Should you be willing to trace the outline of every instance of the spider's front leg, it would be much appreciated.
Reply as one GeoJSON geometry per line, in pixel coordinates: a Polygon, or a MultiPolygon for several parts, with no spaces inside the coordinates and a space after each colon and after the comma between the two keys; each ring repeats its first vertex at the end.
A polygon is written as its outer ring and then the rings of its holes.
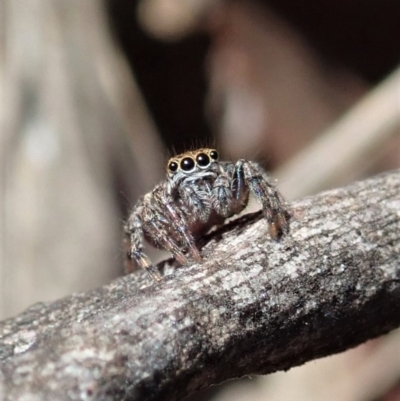
{"type": "Polygon", "coordinates": [[[144,202],[144,206],[130,218],[125,230],[126,234],[129,238],[129,247],[128,258],[140,267],[146,270],[155,281],[160,281],[162,278],[156,267],[152,265],[150,259],[143,253],[143,236],[146,235],[146,238],[155,246],[169,251],[183,266],[189,263],[171,232],[172,221],[162,211],[152,205],[148,205],[144,202]]]}
{"type": "Polygon", "coordinates": [[[248,187],[257,199],[262,205],[263,212],[269,224],[269,228],[270,234],[273,239],[279,239],[281,235],[286,234],[289,229],[289,213],[285,207],[285,203],[282,197],[273,184],[271,184],[269,176],[259,164],[253,161],[239,160],[235,166],[235,175],[238,187],[248,187]]]}
{"type": "MultiPolygon", "coordinates": [[[[157,269],[152,265],[150,259],[143,253],[143,238],[145,237],[155,246],[169,251],[181,264],[186,265],[188,261],[182,250],[177,242],[176,235],[174,235],[173,224],[164,205],[159,195],[164,193],[164,187],[160,185],[155,188],[152,192],[147,194],[142,200],[138,202],[125,227],[125,236],[129,245],[128,259],[135,264],[144,269],[150,274],[155,281],[161,280],[161,276],[157,269]]],[[[132,266],[128,265],[128,272],[132,270],[132,266]]]]}
{"type": "MultiPolygon", "coordinates": [[[[160,190],[154,192],[154,198],[160,209],[164,209],[165,220],[164,218],[166,224],[171,227],[181,245],[186,248],[193,259],[198,262],[201,260],[201,256],[196,244],[193,236],[189,230],[189,224],[186,218],[182,212],[177,206],[172,197],[165,188],[160,187],[160,190]]],[[[173,254],[181,264],[187,264],[186,257],[180,249],[176,252],[172,252],[173,254]]]]}

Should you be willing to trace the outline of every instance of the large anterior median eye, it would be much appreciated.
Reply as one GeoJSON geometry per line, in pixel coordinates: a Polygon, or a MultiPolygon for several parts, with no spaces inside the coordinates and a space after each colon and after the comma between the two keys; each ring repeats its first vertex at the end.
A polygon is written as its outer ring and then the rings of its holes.
{"type": "Polygon", "coordinates": [[[168,164],[168,169],[172,172],[173,172],[177,171],[178,167],[178,163],[177,163],[173,161],[168,164]]]}
{"type": "Polygon", "coordinates": [[[195,166],[195,162],[192,158],[188,157],[186,157],[182,159],[180,163],[180,166],[182,170],[187,172],[193,170],[195,166]]]}
{"type": "Polygon", "coordinates": [[[210,154],[210,156],[213,160],[217,160],[219,155],[218,156],[218,152],[216,150],[212,150],[209,154],[210,154]]]}
{"type": "Polygon", "coordinates": [[[205,167],[209,165],[210,163],[210,159],[208,155],[204,153],[199,153],[196,158],[196,160],[197,164],[201,167],[205,167]]]}

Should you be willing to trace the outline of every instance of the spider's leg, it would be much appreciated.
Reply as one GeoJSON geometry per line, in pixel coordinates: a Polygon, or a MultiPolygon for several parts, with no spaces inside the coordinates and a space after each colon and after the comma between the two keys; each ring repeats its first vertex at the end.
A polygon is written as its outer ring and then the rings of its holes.
{"type": "Polygon", "coordinates": [[[282,197],[276,189],[270,182],[270,179],[265,171],[258,163],[250,161],[239,160],[236,165],[236,171],[243,169],[244,177],[245,182],[258,201],[262,204],[263,212],[269,224],[269,230],[272,238],[277,239],[283,234],[287,233],[289,228],[289,214],[285,207],[285,203],[282,197]]]}
{"type": "Polygon", "coordinates": [[[166,203],[165,205],[168,211],[170,219],[173,222],[174,228],[178,235],[181,241],[187,248],[191,257],[197,262],[201,260],[201,256],[199,251],[197,247],[193,236],[189,230],[189,225],[187,220],[180,211],[174,204],[170,203],[166,203]]]}
{"type": "Polygon", "coordinates": [[[139,250],[131,250],[130,255],[131,258],[134,259],[137,264],[142,268],[147,271],[147,273],[151,276],[154,281],[161,281],[162,277],[160,273],[156,267],[152,265],[150,260],[142,251],[142,250],[137,249],[139,250]]]}
{"type": "Polygon", "coordinates": [[[127,253],[127,259],[125,265],[125,269],[127,273],[131,273],[134,269],[134,265],[136,265],[143,269],[147,271],[154,281],[160,281],[162,277],[159,272],[152,264],[149,258],[144,254],[143,249],[143,233],[140,222],[139,216],[134,216],[134,219],[130,218],[124,228],[125,242],[129,249],[127,253]]]}
{"type": "Polygon", "coordinates": [[[145,229],[149,236],[155,239],[155,242],[163,248],[170,252],[177,261],[182,265],[188,265],[188,260],[178,245],[178,244],[172,236],[170,230],[171,221],[167,218],[159,214],[156,218],[146,224],[145,229]]]}
{"type": "MultiPolygon", "coordinates": [[[[172,227],[180,243],[187,248],[191,257],[196,261],[200,261],[201,257],[193,236],[189,230],[189,223],[184,213],[176,204],[171,196],[165,191],[160,191],[154,195],[155,200],[159,206],[159,208],[162,208],[164,217],[163,221],[167,226],[172,227]]],[[[180,252],[179,258],[185,257],[181,250],[180,252]]]]}
{"type": "Polygon", "coordinates": [[[249,187],[246,182],[244,170],[242,161],[238,161],[233,167],[233,164],[228,166],[234,169],[232,176],[233,176],[232,182],[232,186],[233,200],[232,210],[234,214],[238,214],[247,206],[249,198],[249,187]]]}

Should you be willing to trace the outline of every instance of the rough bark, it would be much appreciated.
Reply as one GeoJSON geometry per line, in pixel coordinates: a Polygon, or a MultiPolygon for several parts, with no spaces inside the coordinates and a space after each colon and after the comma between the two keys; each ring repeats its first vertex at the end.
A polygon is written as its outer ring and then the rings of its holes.
{"type": "Polygon", "coordinates": [[[121,278],[104,287],[88,293],[74,295],[51,304],[36,304],[22,314],[0,324],[1,394],[5,400],[176,400],[197,390],[228,379],[245,375],[269,373],[301,364],[309,360],[342,351],[400,326],[400,169],[358,183],[301,200],[293,204],[290,234],[277,243],[269,240],[267,224],[258,213],[229,224],[210,237],[203,249],[204,263],[177,269],[156,284],[150,283],[143,271],[121,278]]]}

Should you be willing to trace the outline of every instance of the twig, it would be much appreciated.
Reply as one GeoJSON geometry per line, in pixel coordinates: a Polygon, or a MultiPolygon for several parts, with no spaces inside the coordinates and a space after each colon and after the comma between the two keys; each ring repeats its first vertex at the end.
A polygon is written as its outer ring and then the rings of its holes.
{"type": "Polygon", "coordinates": [[[294,158],[276,171],[276,176],[280,182],[279,188],[288,199],[293,199],[313,193],[337,185],[343,185],[343,177],[351,177],[354,171],[360,171],[369,162],[376,160],[375,154],[381,155],[383,149],[393,137],[400,135],[400,68],[398,68],[385,80],[359,102],[342,118],[324,133],[303,151],[296,154],[294,158]]]}
{"type": "Polygon", "coordinates": [[[88,293],[75,295],[53,303],[35,305],[22,314],[0,324],[0,393],[5,400],[177,400],[204,387],[235,377],[252,374],[264,374],[296,366],[309,360],[344,350],[400,326],[400,169],[359,183],[302,200],[292,206],[291,233],[279,242],[270,241],[266,222],[257,214],[243,218],[215,233],[203,249],[204,263],[178,269],[158,284],[151,284],[143,272],[118,279],[107,286],[88,293]]]}

